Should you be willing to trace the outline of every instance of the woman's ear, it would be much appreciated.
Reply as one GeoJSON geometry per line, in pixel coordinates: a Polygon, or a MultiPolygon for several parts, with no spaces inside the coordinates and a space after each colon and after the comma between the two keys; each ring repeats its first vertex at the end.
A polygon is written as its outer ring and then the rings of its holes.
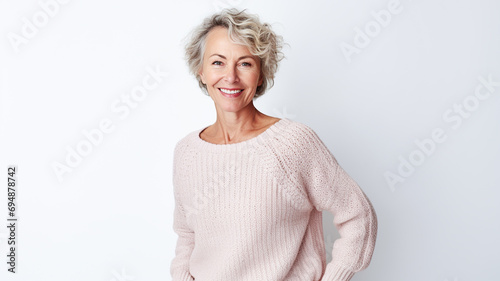
{"type": "Polygon", "coordinates": [[[199,72],[198,73],[198,74],[203,84],[206,84],[203,73],[203,71],[201,68],[199,72]]]}
{"type": "Polygon", "coordinates": [[[261,86],[263,83],[264,77],[261,72],[258,83],[258,86],[261,86]]]}

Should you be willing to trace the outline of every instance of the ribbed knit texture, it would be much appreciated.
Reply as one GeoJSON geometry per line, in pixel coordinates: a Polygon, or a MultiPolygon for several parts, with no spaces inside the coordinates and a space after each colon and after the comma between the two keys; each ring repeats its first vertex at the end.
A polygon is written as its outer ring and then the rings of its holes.
{"type": "Polygon", "coordinates": [[[242,142],[230,144],[214,144],[199,138],[202,128],[192,132],[177,143],[174,154],[173,180],[175,200],[174,229],[178,236],[175,257],[171,263],[171,274],[174,281],[194,280],[199,281],[279,281],[284,280],[313,281],[346,281],[351,279],[354,273],[367,267],[374,251],[377,229],[376,215],[371,203],[357,184],[338,164],[335,158],[313,130],[306,125],[286,118],[282,118],[258,136],[242,142]],[[331,262],[327,266],[323,233],[322,210],[333,212],[334,222],[341,237],[334,242],[331,262]]]}

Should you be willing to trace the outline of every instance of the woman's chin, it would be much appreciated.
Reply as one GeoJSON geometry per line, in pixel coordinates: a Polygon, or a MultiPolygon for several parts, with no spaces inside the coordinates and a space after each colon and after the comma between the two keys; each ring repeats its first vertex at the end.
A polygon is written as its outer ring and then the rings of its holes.
{"type": "Polygon", "coordinates": [[[242,110],[243,108],[242,106],[234,105],[222,105],[218,107],[224,112],[237,112],[242,110]]]}

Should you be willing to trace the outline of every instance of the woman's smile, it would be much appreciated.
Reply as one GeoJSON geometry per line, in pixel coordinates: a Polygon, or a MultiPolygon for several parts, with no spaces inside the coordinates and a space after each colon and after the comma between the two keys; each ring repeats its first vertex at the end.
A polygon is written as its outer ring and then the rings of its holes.
{"type": "Polygon", "coordinates": [[[238,89],[222,88],[218,88],[222,95],[229,98],[235,98],[239,96],[240,96],[243,91],[243,89],[238,89]]]}

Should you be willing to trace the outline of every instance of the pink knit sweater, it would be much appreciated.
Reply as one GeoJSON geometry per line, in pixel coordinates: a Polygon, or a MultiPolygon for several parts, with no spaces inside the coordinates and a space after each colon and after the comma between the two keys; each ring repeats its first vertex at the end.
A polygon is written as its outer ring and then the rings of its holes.
{"type": "Polygon", "coordinates": [[[309,281],[326,280],[331,281],[350,280],[354,273],[367,267],[374,251],[377,229],[376,214],[369,200],[357,184],[339,165],[334,157],[312,129],[301,123],[283,118],[258,136],[242,142],[231,144],[212,144],[198,137],[202,129],[191,132],[177,143],[174,154],[173,182],[175,198],[174,229],[178,235],[175,256],[171,263],[171,274],[174,281],[194,280],[199,281],[276,281],[287,280],[309,281]],[[322,224],[322,210],[333,212],[333,221],[341,237],[334,242],[331,262],[327,265],[322,224]]]}

